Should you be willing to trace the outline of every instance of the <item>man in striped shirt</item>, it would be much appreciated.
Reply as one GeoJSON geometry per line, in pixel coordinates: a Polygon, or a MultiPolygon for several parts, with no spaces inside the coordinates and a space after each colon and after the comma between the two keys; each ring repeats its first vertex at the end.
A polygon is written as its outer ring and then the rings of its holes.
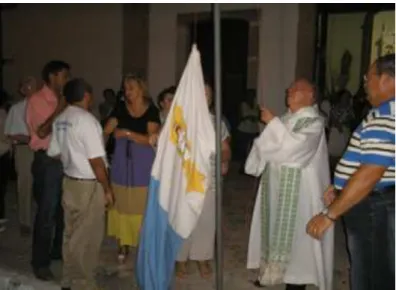
{"type": "Polygon", "coordinates": [[[374,107],[354,132],[347,149],[336,168],[334,186],[330,186],[324,195],[328,208],[311,219],[307,226],[307,231],[312,237],[320,239],[335,220],[344,215],[349,250],[351,262],[351,290],[393,290],[395,286],[394,250],[395,240],[394,224],[395,226],[394,214],[395,202],[394,198],[395,186],[395,54],[379,57],[370,68],[365,77],[365,85],[369,101],[374,107]]]}

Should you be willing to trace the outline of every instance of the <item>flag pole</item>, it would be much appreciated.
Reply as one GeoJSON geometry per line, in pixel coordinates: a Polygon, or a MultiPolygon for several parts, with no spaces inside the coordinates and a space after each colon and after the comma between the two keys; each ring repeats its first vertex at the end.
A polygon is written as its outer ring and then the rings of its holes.
{"type": "Polygon", "coordinates": [[[221,85],[221,23],[220,4],[213,4],[214,37],[214,46],[215,90],[215,107],[216,155],[216,170],[215,174],[216,180],[216,250],[216,290],[223,290],[223,257],[222,212],[222,185],[221,178],[222,180],[221,167],[221,142],[222,144],[221,135],[222,112],[221,85]]]}

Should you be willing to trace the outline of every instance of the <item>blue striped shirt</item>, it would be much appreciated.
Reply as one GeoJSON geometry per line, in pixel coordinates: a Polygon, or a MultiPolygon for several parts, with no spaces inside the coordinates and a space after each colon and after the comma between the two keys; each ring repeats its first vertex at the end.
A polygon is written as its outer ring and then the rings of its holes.
{"type": "Polygon", "coordinates": [[[343,156],[337,165],[335,172],[334,183],[335,188],[342,189],[347,183],[349,179],[358,169],[362,164],[372,164],[386,167],[387,169],[380,181],[376,184],[375,189],[381,189],[385,187],[395,185],[395,100],[394,98],[372,109],[354,132],[349,142],[349,144],[343,156]]]}

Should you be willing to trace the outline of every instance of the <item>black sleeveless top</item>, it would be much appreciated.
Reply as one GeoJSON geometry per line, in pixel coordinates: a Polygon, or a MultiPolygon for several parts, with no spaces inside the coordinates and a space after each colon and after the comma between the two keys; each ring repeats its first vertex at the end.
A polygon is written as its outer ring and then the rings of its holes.
{"type": "Polygon", "coordinates": [[[131,116],[127,108],[125,103],[121,104],[112,112],[111,117],[116,118],[118,122],[117,128],[129,130],[136,133],[143,134],[148,134],[147,127],[148,123],[151,122],[160,124],[160,116],[159,111],[155,105],[151,104],[149,106],[143,114],[139,117],[135,117],[131,116]]]}

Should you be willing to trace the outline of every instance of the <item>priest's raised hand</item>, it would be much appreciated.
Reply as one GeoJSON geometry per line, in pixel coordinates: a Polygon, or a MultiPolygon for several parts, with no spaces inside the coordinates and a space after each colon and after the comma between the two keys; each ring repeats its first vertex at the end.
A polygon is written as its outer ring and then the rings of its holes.
{"type": "Polygon", "coordinates": [[[260,116],[260,120],[264,123],[268,124],[275,116],[269,109],[265,107],[261,107],[260,116]]]}

